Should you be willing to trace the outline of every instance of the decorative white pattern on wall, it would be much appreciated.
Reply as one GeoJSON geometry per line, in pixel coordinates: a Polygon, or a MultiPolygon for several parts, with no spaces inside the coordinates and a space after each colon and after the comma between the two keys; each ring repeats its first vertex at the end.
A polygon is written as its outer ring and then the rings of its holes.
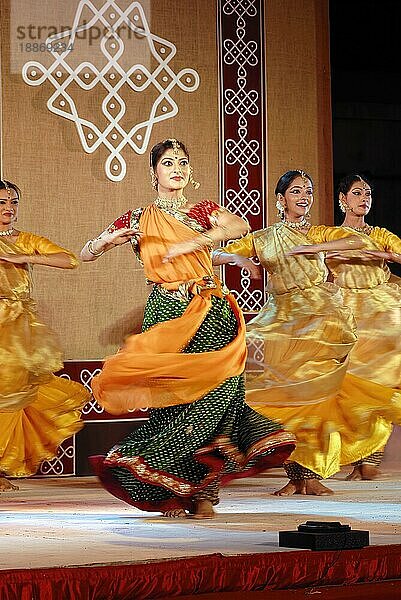
{"type": "MultiPolygon", "coordinates": [[[[264,165],[265,148],[264,143],[264,108],[263,0],[223,0],[220,4],[220,17],[219,22],[222,112],[222,154],[224,161],[221,171],[224,205],[231,211],[247,219],[254,231],[265,227],[264,191],[266,175],[264,165]]],[[[235,295],[243,311],[250,314],[256,313],[263,307],[265,300],[264,279],[257,281],[250,279],[249,271],[223,267],[224,278],[227,285],[235,295]]]]}
{"type": "Polygon", "coordinates": [[[31,86],[39,86],[48,81],[54,88],[54,92],[48,100],[47,107],[52,113],[71,121],[75,124],[84,152],[91,154],[104,145],[110,154],[105,163],[105,173],[111,181],[121,181],[126,175],[126,162],[121,153],[128,145],[136,154],[144,154],[147,150],[153,126],[178,114],[179,109],[171,94],[176,86],[186,92],[193,92],[198,89],[200,82],[199,74],[192,68],[181,69],[178,73],[174,72],[171,63],[177,52],[176,46],[171,42],[152,33],[141,2],[134,1],[123,11],[114,0],[108,0],[98,9],[88,0],[81,0],[78,5],[72,28],[48,37],[46,41],[47,54],[53,61],[47,66],[37,61],[29,61],[23,66],[22,74],[24,81],[31,86]],[[103,118],[97,124],[82,115],[73,96],[77,86],[87,92],[102,85],[105,93],[101,106],[103,118]],[[135,93],[144,92],[151,87],[156,98],[149,107],[147,116],[139,122],[123,126],[122,121],[127,109],[126,97],[128,93],[130,101],[135,102],[135,93]],[[140,62],[133,64],[123,40],[122,31],[147,45],[149,67],[140,62]],[[77,39],[94,28],[102,33],[100,38],[88,34],[90,53],[88,59],[77,62],[74,50],[77,39]],[[99,43],[99,48],[90,48],[93,38],[99,43]],[[90,14],[89,21],[83,18],[90,14]]]}

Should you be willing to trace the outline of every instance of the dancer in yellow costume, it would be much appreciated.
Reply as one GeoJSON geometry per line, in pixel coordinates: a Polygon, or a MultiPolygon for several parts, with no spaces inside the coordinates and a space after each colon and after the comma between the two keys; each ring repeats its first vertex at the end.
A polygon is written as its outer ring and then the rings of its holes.
{"type": "MultiPolygon", "coordinates": [[[[392,277],[386,262],[401,263],[401,238],[384,228],[371,226],[365,222],[365,216],[369,213],[372,203],[372,187],[366,177],[353,173],[346,176],[339,184],[339,201],[341,210],[346,214],[341,227],[330,227],[322,226],[312,228],[311,235],[316,243],[338,240],[350,235],[357,235],[364,244],[364,250],[329,254],[326,261],[336,285],[341,289],[344,304],[351,309],[356,320],[358,340],[350,355],[350,359],[347,369],[352,374],[398,390],[401,388],[401,289],[397,278],[392,277]]],[[[378,470],[383,454],[383,450],[392,430],[392,424],[381,419],[377,423],[378,430],[382,432],[382,446],[378,451],[358,462],[349,478],[354,479],[374,479],[378,474],[378,470]]]]}
{"type": "Polygon", "coordinates": [[[73,254],[42,237],[15,229],[20,192],[16,185],[7,181],[0,181],[0,421],[0,491],[18,488],[9,482],[5,476],[24,477],[35,473],[42,460],[55,458],[60,443],[81,428],[80,408],[90,397],[82,385],[52,375],[63,366],[60,350],[54,334],[36,318],[35,305],[30,295],[32,285],[31,270],[33,263],[61,268],[74,268],[79,264],[73,254]]]}
{"type": "Polygon", "coordinates": [[[346,373],[348,356],[356,342],[355,325],[350,309],[343,305],[341,295],[336,286],[328,282],[323,252],[327,250],[337,251],[362,248],[364,243],[350,231],[346,239],[315,245],[308,239],[313,229],[306,218],[313,201],[312,179],[301,171],[290,171],[281,177],[276,188],[277,206],[281,216],[281,222],[232,243],[222,251],[217,251],[216,265],[236,261],[230,252],[249,257],[257,256],[269,276],[268,301],[257,317],[248,324],[247,336],[250,358],[247,371],[247,401],[262,414],[266,413],[280,419],[297,437],[297,446],[285,468],[290,481],[278,494],[291,495],[295,493],[320,495],[333,493],[318,480],[333,475],[340,467],[369,455],[381,446],[383,433],[376,426],[379,415],[401,420],[401,396],[396,402],[391,389],[346,373]],[[260,365],[252,358],[254,349],[262,347],[264,357],[260,365]],[[299,256],[291,255],[301,245],[306,247],[299,256]]]}

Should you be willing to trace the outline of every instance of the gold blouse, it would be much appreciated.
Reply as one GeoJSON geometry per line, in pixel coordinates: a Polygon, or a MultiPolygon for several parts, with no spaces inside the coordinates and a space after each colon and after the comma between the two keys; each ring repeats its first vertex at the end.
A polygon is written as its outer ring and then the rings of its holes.
{"type": "Polygon", "coordinates": [[[278,295],[301,289],[309,289],[326,281],[328,272],[325,265],[323,253],[312,255],[287,256],[288,251],[298,245],[315,243],[307,238],[304,234],[289,227],[282,223],[277,223],[265,229],[252,233],[230,244],[223,250],[229,253],[233,253],[248,257],[258,256],[262,266],[269,274],[268,291],[278,295]]]}
{"type": "Polygon", "coordinates": [[[19,234],[14,244],[20,249],[22,253],[30,255],[49,255],[59,253],[67,254],[70,258],[70,268],[75,268],[79,265],[79,261],[73,253],[66,249],[58,245],[46,238],[32,233],[22,231],[19,234]]]}
{"type": "MultiPolygon", "coordinates": [[[[337,285],[342,288],[360,289],[373,288],[389,281],[391,273],[385,260],[380,260],[362,261],[358,256],[358,251],[348,251],[355,257],[346,262],[343,262],[328,258],[327,263],[337,285]]],[[[344,238],[353,235],[357,235],[364,241],[366,249],[390,252],[401,253],[401,239],[397,236],[384,228],[374,227],[369,235],[356,231],[349,227],[330,227],[321,225],[311,227],[307,236],[311,243],[321,243],[344,238]]]]}

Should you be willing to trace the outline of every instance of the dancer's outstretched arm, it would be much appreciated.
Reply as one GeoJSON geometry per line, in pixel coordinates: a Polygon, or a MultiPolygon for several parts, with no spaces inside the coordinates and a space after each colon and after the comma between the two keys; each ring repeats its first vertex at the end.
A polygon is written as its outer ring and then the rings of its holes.
{"type": "Polygon", "coordinates": [[[366,256],[368,260],[375,258],[378,260],[383,260],[388,262],[392,262],[401,264],[401,254],[399,253],[387,251],[365,250],[363,252],[366,256]]]}
{"type": "Polygon", "coordinates": [[[16,264],[36,264],[53,267],[64,269],[72,269],[78,266],[78,262],[73,255],[66,252],[57,252],[59,253],[43,254],[0,254],[0,261],[16,264]]]}
{"type": "Polygon", "coordinates": [[[348,250],[359,250],[365,247],[364,241],[358,235],[351,235],[340,239],[316,244],[304,245],[297,246],[291,249],[287,254],[288,256],[307,254],[315,254],[321,252],[350,251],[348,250]]]}
{"type": "Polygon", "coordinates": [[[164,262],[170,262],[174,257],[193,252],[201,246],[212,246],[222,241],[239,238],[249,232],[249,224],[242,218],[224,209],[209,219],[213,223],[213,227],[190,240],[176,244],[170,247],[169,251],[164,258],[164,262]]]}
{"type": "Polygon", "coordinates": [[[124,244],[130,241],[135,236],[140,237],[141,233],[137,230],[130,228],[121,228],[111,232],[106,229],[96,238],[89,240],[82,249],[80,255],[81,260],[85,262],[94,261],[107,251],[124,244]]]}
{"type": "Polygon", "coordinates": [[[241,255],[232,253],[225,252],[225,249],[218,249],[213,252],[212,261],[213,259],[213,265],[218,266],[226,264],[239,267],[245,269],[249,272],[251,279],[261,279],[261,274],[260,267],[251,260],[251,259],[241,255]]]}
{"type": "Polygon", "coordinates": [[[231,243],[228,246],[214,250],[212,255],[213,265],[218,266],[227,264],[246,269],[249,273],[252,279],[261,279],[261,272],[259,266],[254,263],[250,258],[256,256],[256,252],[253,241],[253,233],[231,243]]]}

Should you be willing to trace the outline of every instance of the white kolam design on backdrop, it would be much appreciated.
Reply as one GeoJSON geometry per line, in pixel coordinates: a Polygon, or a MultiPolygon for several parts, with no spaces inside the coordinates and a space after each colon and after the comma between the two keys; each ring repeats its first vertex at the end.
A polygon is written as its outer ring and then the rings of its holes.
{"type": "MultiPolygon", "coordinates": [[[[29,86],[39,86],[48,81],[54,88],[54,92],[47,101],[47,107],[53,113],[73,122],[76,126],[84,152],[92,154],[103,144],[110,153],[105,163],[106,176],[113,181],[122,181],[126,174],[126,162],[121,153],[127,145],[137,154],[144,154],[147,150],[153,126],[157,123],[174,117],[180,109],[170,94],[176,86],[186,92],[193,92],[199,88],[200,76],[193,68],[185,68],[175,73],[170,63],[178,51],[176,46],[171,42],[151,32],[144,10],[140,2],[134,1],[123,11],[114,0],[107,0],[99,9],[88,0],[80,0],[71,29],[57,33],[47,38],[46,47],[53,62],[47,67],[38,61],[29,61],[23,66],[22,77],[29,86]],[[75,85],[88,92],[101,84],[106,92],[101,108],[106,124],[95,123],[81,116],[72,95],[75,85]],[[124,129],[121,122],[126,112],[127,106],[124,95],[143,92],[151,86],[156,97],[150,106],[146,118],[124,129]],[[74,66],[74,43],[92,28],[101,29],[99,64],[84,60],[74,66]],[[147,44],[149,51],[149,67],[140,62],[123,67],[120,61],[126,62],[130,48],[125,47],[121,34],[122,30],[147,44]],[[82,20],[89,10],[90,20],[82,20]]],[[[135,102],[135,97],[129,95],[129,101],[135,102]]]]}

